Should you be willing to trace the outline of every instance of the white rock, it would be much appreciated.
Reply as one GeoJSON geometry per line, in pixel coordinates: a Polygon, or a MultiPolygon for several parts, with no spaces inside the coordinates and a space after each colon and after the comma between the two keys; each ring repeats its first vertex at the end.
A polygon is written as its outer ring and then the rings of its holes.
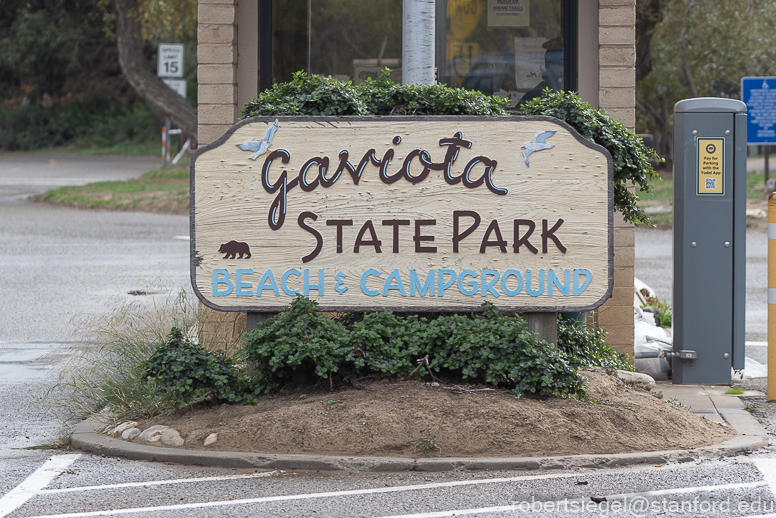
{"type": "Polygon", "coordinates": [[[142,432],[138,437],[139,440],[149,442],[158,442],[161,438],[161,431],[167,428],[167,426],[161,425],[154,425],[147,429],[142,432]]]}
{"type": "Polygon", "coordinates": [[[624,381],[627,384],[638,390],[651,391],[655,386],[655,380],[650,376],[646,374],[621,370],[617,370],[617,377],[624,381]]]}
{"type": "Polygon", "coordinates": [[[168,428],[161,429],[161,441],[163,445],[177,447],[183,446],[184,440],[178,431],[172,428],[168,428]]]}
{"type": "Polygon", "coordinates": [[[206,437],[204,441],[204,446],[208,446],[216,442],[218,437],[218,433],[212,433],[206,437]]]}
{"type": "MultiPolygon", "coordinates": [[[[767,219],[767,212],[759,207],[754,209],[746,209],[746,216],[751,217],[755,219],[767,219]]],[[[767,192],[769,193],[774,191],[772,190],[767,192]]],[[[771,180],[769,178],[769,183],[771,180]]]]}
{"type": "Polygon", "coordinates": [[[124,431],[120,437],[124,440],[131,440],[137,437],[141,434],[141,430],[138,428],[134,427],[124,431]]]}
{"type": "Polygon", "coordinates": [[[104,433],[108,435],[114,436],[118,436],[122,434],[126,430],[137,426],[138,423],[134,421],[128,421],[119,424],[113,427],[106,428],[104,433]]]}

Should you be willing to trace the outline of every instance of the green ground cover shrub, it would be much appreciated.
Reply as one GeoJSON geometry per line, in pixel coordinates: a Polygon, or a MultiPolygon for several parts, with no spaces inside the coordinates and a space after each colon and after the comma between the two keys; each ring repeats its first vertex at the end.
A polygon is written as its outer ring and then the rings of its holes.
{"type": "Polygon", "coordinates": [[[416,374],[427,377],[440,376],[448,379],[491,384],[511,388],[517,396],[532,395],[586,398],[585,381],[576,371],[583,366],[632,369],[626,358],[605,345],[603,331],[562,325],[558,347],[541,340],[528,331],[525,321],[518,315],[504,315],[487,302],[484,312],[475,314],[401,315],[390,312],[344,315],[332,320],[317,311],[317,303],[298,296],[284,312],[269,319],[247,335],[246,356],[255,366],[254,388],[261,392],[274,392],[287,385],[319,379],[340,382],[352,376],[384,375],[405,376],[416,368],[418,360],[428,356],[428,364],[421,367],[416,374]]]}
{"type": "Polygon", "coordinates": [[[310,115],[314,116],[371,115],[507,115],[508,101],[494,96],[487,96],[479,92],[438,85],[401,85],[390,80],[387,70],[376,80],[370,79],[358,85],[330,78],[297,72],[290,82],[277,84],[246,104],[242,109],[241,118],[264,115],[310,115]]]}
{"type": "Polygon", "coordinates": [[[249,334],[246,350],[246,357],[252,363],[256,373],[253,382],[257,392],[273,392],[296,380],[301,381],[318,378],[328,378],[339,370],[348,354],[348,332],[342,323],[328,318],[317,311],[317,303],[299,296],[285,311],[271,318],[249,334]]]}
{"type": "Polygon", "coordinates": [[[635,372],[635,368],[626,354],[618,353],[605,343],[606,331],[598,327],[572,321],[558,320],[558,347],[567,354],[576,358],[580,364],[590,367],[625,370],[635,372]]]}
{"type": "MultiPolygon", "coordinates": [[[[133,104],[125,104],[97,97],[93,97],[82,101],[75,101],[65,105],[55,104],[49,107],[44,107],[39,104],[31,104],[9,108],[0,104],[0,151],[24,151],[73,144],[83,147],[126,145],[158,141],[162,121],[146,102],[139,101],[133,104]]],[[[117,154],[122,154],[120,146],[117,154]]]]}
{"type": "Polygon", "coordinates": [[[249,395],[245,378],[238,373],[235,360],[229,357],[222,351],[212,352],[184,337],[180,329],[173,327],[165,341],[158,345],[149,359],[142,363],[143,375],[154,383],[159,392],[172,394],[177,405],[182,406],[190,402],[212,395],[216,400],[233,403],[253,400],[249,395]]]}

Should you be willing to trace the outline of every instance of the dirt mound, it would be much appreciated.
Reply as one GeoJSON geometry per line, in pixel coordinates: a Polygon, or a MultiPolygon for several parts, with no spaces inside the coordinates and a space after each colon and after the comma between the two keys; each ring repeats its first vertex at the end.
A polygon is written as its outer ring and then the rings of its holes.
{"type": "Polygon", "coordinates": [[[436,383],[383,381],[367,385],[361,390],[345,390],[334,392],[313,392],[261,397],[257,406],[228,405],[184,410],[171,415],[140,423],[141,429],[154,424],[167,425],[178,429],[185,440],[184,449],[204,449],[269,453],[414,457],[428,456],[441,457],[491,456],[496,457],[618,453],[681,449],[716,444],[736,435],[732,429],[701,418],[646,393],[632,390],[617,378],[598,372],[584,372],[590,380],[588,392],[594,402],[548,398],[516,398],[508,390],[482,390],[461,393],[436,383]],[[204,448],[202,441],[212,433],[218,433],[217,442],[204,448]]]}

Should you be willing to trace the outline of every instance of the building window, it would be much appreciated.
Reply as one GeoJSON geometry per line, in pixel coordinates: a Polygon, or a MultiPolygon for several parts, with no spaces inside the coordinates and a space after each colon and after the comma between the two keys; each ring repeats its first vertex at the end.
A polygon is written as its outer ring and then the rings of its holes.
{"type": "Polygon", "coordinates": [[[572,81],[566,77],[569,69],[564,60],[568,50],[566,43],[568,36],[564,21],[569,17],[569,1],[557,0],[437,0],[436,57],[439,81],[446,84],[509,98],[512,106],[537,96],[546,87],[556,90],[568,89],[572,81]]]}
{"type": "MultiPolygon", "coordinates": [[[[538,95],[546,87],[556,90],[576,89],[576,0],[436,0],[436,68],[439,82],[508,98],[513,106],[538,95]]],[[[402,0],[262,0],[260,20],[261,90],[275,83],[289,81],[293,73],[300,70],[359,83],[370,77],[376,77],[386,67],[392,69],[391,78],[401,82],[402,26],[402,0]]]]}
{"type": "Polygon", "coordinates": [[[402,26],[402,0],[272,0],[272,68],[271,83],[290,81],[293,73],[302,70],[312,74],[329,76],[346,81],[362,82],[368,77],[376,77],[385,66],[395,71],[392,75],[393,80],[401,82],[402,26]]]}

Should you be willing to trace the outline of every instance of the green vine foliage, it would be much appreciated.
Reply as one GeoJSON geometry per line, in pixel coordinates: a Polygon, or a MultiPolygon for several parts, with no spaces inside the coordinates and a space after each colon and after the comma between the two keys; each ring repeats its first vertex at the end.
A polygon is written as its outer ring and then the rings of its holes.
{"type": "Polygon", "coordinates": [[[565,121],[586,139],[601,145],[608,150],[613,160],[615,209],[622,213],[625,220],[631,223],[650,223],[651,219],[637,204],[639,197],[628,189],[628,182],[636,184],[642,192],[651,192],[649,181],[659,178],[650,161],[659,163],[664,162],[654,150],[645,146],[640,138],[621,123],[611,118],[603,111],[595,109],[572,92],[556,92],[546,89],[541,96],[531,100],[521,106],[521,113],[527,115],[547,115],[565,121]]]}
{"type": "Polygon", "coordinates": [[[181,406],[212,394],[218,401],[233,402],[250,402],[254,400],[245,379],[236,369],[234,360],[225,356],[222,352],[213,353],[185,338],[179,328],[172,328],[165,342],[161,343],[147,361],[142,365],[145,377],[153,381],[157,390],[172,394],[177,404],[181,406]]]}
{"type": "Polygon", "coordinates": [[[420,369],[418,375],[429,376],[435,373],[449,378],[509,387],[519,396],[526,394],[542,396],[575,397],[586,399],[585,380],[576,371],[583,364],[578,357],[566,354],[562,349],[539,339],[528,331],[522,317],[501,315],[491,304],[485,303],[485,314],[458,314],[424,317],[416,315],[402,316],[389,312],[349,315],[343,319],[329,319],[317,311],[317,303],[298,296],[286,311],[270,319],[248,334],[246,349],[248,359],[255,364],[254,388],[264,392],[273,392],[298,380],[309,380],[312,375],[332,381],[334,374],[339,374],[338,381],[347,376],[376,374],[399,376],[413,372],[418,359],[429,356],[429,365],[420,369]]]}
{"type": "Polygon", "coordinates": [[[349,344],[349,332],[341,322],[329,318],[317,311],[317,302],[298,296],[285,311],[273,317],[248,334],[246,349],[247,359],[253,364],[255,371],[253,385],[256,391],[268,393],[277,391],[287,384],[294,382],[305,382],[317,377],[326,378],[338,372],[350,353],[349,344]]]}
{"type": "Polygon", "coordinates": [[[580,363],[586,366],[630,371],[636,372],[627,355],[615,351],[605,343],[606,331],[600,327],[566,321],[558,320],[558,347],[568,355],[577,358],[580,363]]]}
{"type": "Polygon", "coordinates": [[[246,104],[242,109],[241,117],[281,115],[340,116],[352,115],[507,115],[507,101],[497,97],[487,96],[478,92],[438,85],[401,85],[390,80],[388,69],[376,80],[370,79],[358,85],[325,77],[296,72],[290,82],[277,84],[246,104]]]}

